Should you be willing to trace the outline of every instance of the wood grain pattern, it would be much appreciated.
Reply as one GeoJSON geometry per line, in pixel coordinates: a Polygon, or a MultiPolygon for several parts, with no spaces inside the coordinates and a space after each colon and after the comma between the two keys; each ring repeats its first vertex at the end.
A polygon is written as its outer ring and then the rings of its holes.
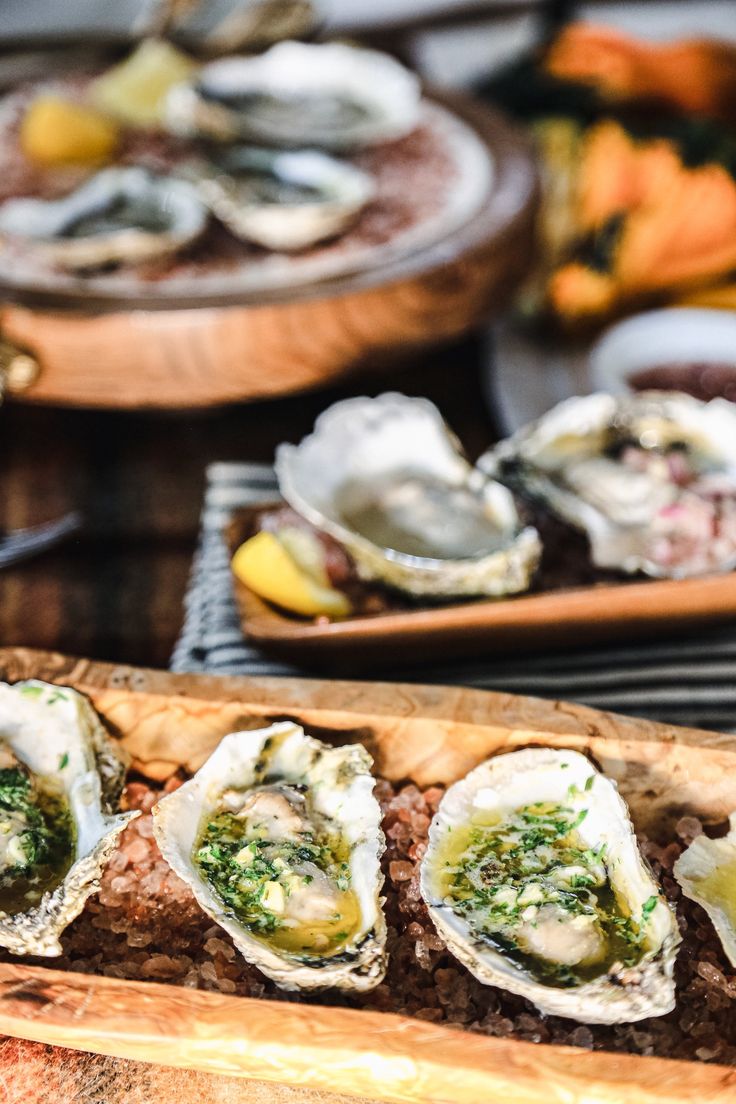
{"type": "Polygon", "coordinates": [[[457,96],[439,96],[479,133],[495,160],[494,192],[476,216],[441,241],[383,268],[269,295],[173,303],[162,299],[98,300],[25,295],[24,301],[7,303],[0,313],[0,328],[6,337],[35,354],[42,368],[36,381],[13,400],[97,407],[142,408],[204,407],[306,390],[322,385],[357,367],[380,365],[393,356],[455,338],[505,306],[526,270],[531,255],[537,179],[533,159],[526,141],[494,112],[457,96]]]}
{"type": "MultiPolygon", "coordinates": [[[[0,964],[0,1032],[61,1046],[274,1082],[274,1100],[279,1101],[279,1083],[399,1104],[476,1104],[481,1100],[507,1100],[516,1104],[664,1104],[736,1101],[736,1069],[587,1051],[483,1037],[392,1015],[245,999],[154,984],[78,975],[14,964],[0,964]]],[[[687,811],[718,818],[736,805],[736,737],[641,722],[577,706],[473,690],[400,685],[175,675],[18,649],[0,649],[0,676],[9,680],[32,676],[77,686],[88,695],[146,773],[159,778],[177,764],[195,768],[228,729],[287,716],[299,719],[323,738],[364,741],[375,756],[377,769],[392,779],[414,777],[419,784],[453,780],[491,752],[539,742],[578,748],[591,754],[619,784],[640,827],[649,827],[687,811]]]]}
{"type": "MultiPolygon", "coordinates": [[[[574,588],[433,607],[394,610],[374,615],[358,615],[331,622],[303,619],[278,610],[234,577],[234,592],[243,630],[250,640],[276,656],[316,669],[329,666],[331,672],[416,663],[416,656],[446,660],[474,655],[558,649],[621,639],[630,640],[640,631],[652,634],[685,632],[699,625],[729,622],[736,614],[736,573],[718,576],[676,580],[650,580],[574,588]]],[[[240,510],[227,535],[231,553],[255,531],[254,520],[259,510],[240,510]]]]}

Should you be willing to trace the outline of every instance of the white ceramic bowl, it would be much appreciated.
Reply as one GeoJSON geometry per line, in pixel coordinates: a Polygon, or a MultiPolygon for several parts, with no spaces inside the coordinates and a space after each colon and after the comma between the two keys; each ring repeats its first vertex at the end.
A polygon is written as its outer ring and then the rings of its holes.
{"type": "Polygon", "coordinates": [[[733,364],[736,376],[736,311],[692,308],[668,308],[638,314],[609,328],[592,348],[590,355],[590,374],[592,389],[618,393],[633,390],[628,382],[631,376],[645,369],[677,364],[733,364]]]}

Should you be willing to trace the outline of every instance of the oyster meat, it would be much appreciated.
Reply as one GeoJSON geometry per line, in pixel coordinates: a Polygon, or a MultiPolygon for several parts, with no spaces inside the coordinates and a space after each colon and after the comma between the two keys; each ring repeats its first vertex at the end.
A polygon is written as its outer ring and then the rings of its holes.
{"type": "Polygon", "coordinates": [[[291,41],[277,44],[260,56],[223,58],[204,67],[194,80],[175,86],[167,96],[166,117],[170,130],[185,136],[201,134],[222,141],[242,140],[287,147],[315,147],[331,150],[355,149],[403,137],[415,128],[419,118],[420,88],[418,79],[393,58],[379,52],[338,44],[308,44],[291,41]]]}
{"type": "Polygon", "coordinates": [[[176,252],[193,241],[204,231],[209,213],[192,183],[182,180],[155,176],[141,167],[104,169],[72,193],[58,201],[27,198],[10,199],[0,206],[0,236],[22,241],[50,262],[64,269],[80,270],[120,263],[140,263],[176,252]]]}
{"type": "Polygon", "coordinates": [[[415,596],[443,597],[509,594],[527,589],[538,561],[541,546],[535,529],[522,524],[510,490],[472,470],[437,409],[428,401],[390,393],[374,398],[356,398],[337,403],[318,418],[313,433],[296,446],[283,444],[277,451],[276,468],[282,495],[297,513],[341,544],[352,555],[361,578],[378,581],[415,596]]]}
{"type": "Polygon", "coordinates": [[[99,889],[99,877],[126,824],[140,813],[115,813],[126,769],[121,750],[107,735],[90,703],[74,690],[33,680],[10,685],[0,682],[0,945],[17,954],[53,956],[63,953],[58,937],[82,910],[88,897],[99,889]]]}
{"type": "Polygon", "coordinates": [[[674,1006],[674,962],[680,938],[676,920],[639,852],[627,810],[614,785],[578,752],[545,748],[532,748],[494,757],[448,788],[430,828],[428,848],[420,866],[421,892],[435,926],[452,953],[484,984],[495,985],[530,999],[542,1013],[566,1016],[587,1023],[631,1022],[669,1012],[674,1006]]]}
{"type": "Polygon", "coordinates": [[[685,896],[695,901],[704,908],[711,920],[731,964],[736,967],[736,812],[730,816],[730,830],[725,837],[712,839],[703,834],[697,837],[674,864],[673,873],[685,896]]]}
{"type": "Polygon", "coordinates": [[[568,400],[491,450],[479,462],[480,469],[545,503],[562,519],[586,532],[593,561],[599,567],[673,578],[730,570],[736,566],[736,405],[719,398],[706,403],[680,393],[644,392],[634,395],[616,396],[600,393],[568,400]]]}
{"type": "Polygon", "coordinates": [[[335,988],[359,991],[371,989],[384,977],[386,928],[380,895],[383,878],[379,860],[386,844],[380,828],[381,810],[373,794],[370,756],[360,744],[330,748],[291,723],[282,723],[260,730],[228,734],[194,777],[154,807],[154,831],[160,850],[175,872],[188,884],[202,909],[227,931],[244,957],[285,990],[335,988]]]}
{"type": "Polygon", "coordinates": [[[279,151],[250,147],[231,147],[198,172],[200,194],[216,216],[238,237],[273,250],[290,251],[302,249],[335,236],[353,222],[375,193],[372,177],[353,166],[316,150],[279,151]]]}

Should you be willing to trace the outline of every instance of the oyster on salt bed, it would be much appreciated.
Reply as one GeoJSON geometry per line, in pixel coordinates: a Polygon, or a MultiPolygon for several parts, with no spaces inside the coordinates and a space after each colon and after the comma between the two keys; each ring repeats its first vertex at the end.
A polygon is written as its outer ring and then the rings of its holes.
{"type": "Polygon", "coordinates": [[[719,398],[706,403],[677,392],[643,392],[636,395],[615,396],[602,393],[567,400],[493,449],[478,461],[480,469],[543,502],[562,519],[587,533],[594,563],[602,568],[673,578],[730,570],[736,566],[736,405],[719,398]]]}
{"type": "Polygon", "coordinates": [[[380,52],[336,43],[311,44],[289,41],[277,44],[260,56],[223,58],[204,67],[193,80],[174,86],[167,96],[166,117],[171,130],[184,136],[201,135],[223,141],[245,140],[272,146],[342,150],[355,149],[397,139],[411,132],[418,124],[421,94],[418,78],[394,59],[380,52]]]}
{"type": "Polygon", "coordinates": [[[125,772],[125,761],[118,746],[108,737],[90,703],[74,690],[32,680],[10,685],[0,682],[0,945],[17,954],[55,956],[63,953],[58,937],[82,910],[88,897],[99,889],[99,877],[124,828],[139,812],[115,813],[125,772]]]}
{"type": "Polygon", "coordinates": [[[511,594],[527,589],[541,553],[537,530],[522,523],[509,489],[473,471],[435,406],[427,400],[389,393],[373,398],[354,398],[335,404],[317,419],[313,433],[296,446],[282,444],[277,451],[276,468],[282,495],[298,514],[342,545],[354,559],[361,578],[375,580],[415,596],[443,597],[511,594]]]}
{"type": "Polygon", "coordinates": [[[8,200],[0,206],[0,236],[21,241],[51,263],[68,270],[82,270],[111,264],[144,262],[177,252],[199,236],[207,224],[208,212],[192,184],[183,180],[155,176],[141,167],[107,169],[98,173],[78,189],[62,199],[17,198],[8,200]]]}
{"type": "Polygon", "coordinates": [[[730,830],[725,837],[712,839],[705,835],[698,836],[674,863],[673,873],[685,896],[695,901],[704,908],[713,923],[730,963],[736,967],[736,811],[730,815],[730,830]]]}
{"type": "Polygon", "coordinates": [[[189,886],[202,909],[227,931],[244,957],[285,990],[338,989],[358,991],[373,989],[383,978],[386,966],[386,926],[382,910],[380,857],[384,849],[380,808],[373,794],[370,756],[360,744],[332,748],[308,736],[294,723],[281,723],[262,730],[238,732],[225,737],[203,767],[184,785],[158,803],[153,810],[155,838],[166,861],[189,886]]]}
{"type": "Polygon", "coordinates": [[[533,748],[498,756],[480,765],[446,791],[430,828],[428,848],[421,864],[421,892],[436,928],[450,950],[481,982],[508,990],[531,1000],[541,1012],[569,1017],[587,1023],[628,1023],[669,1012],[675,1005],[673,968],[680,937],[675,915],[662,896],[639,851],[626,806],[613,783],[594,768],[585,756],[573,751],[533,748]]]}
{"type": "Polygon", "coordinates": [[[373,178],[351,165],[315,150],[277,151],[251,147],[232,147],[195,171],[199,181],[199,192],[212,211],[236,236],[269,249],[285,251],[299,250],[335,236],[353,222],[374,194],[373,178]]]}

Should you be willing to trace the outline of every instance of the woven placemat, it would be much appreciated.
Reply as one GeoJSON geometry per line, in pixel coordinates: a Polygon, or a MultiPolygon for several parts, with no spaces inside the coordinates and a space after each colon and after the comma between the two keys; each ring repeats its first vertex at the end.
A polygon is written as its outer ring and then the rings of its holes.
{"type": "MultiPolygon", "coordinates": [[[[672,723],[729,731],[736,728],[736,625],[715,629],[704,629],[686,638],[674,637],[653,643],[640,640],[633,629],[630,644],[507,658],[487,657],[436,665],[420,664],[371,672],[371,678],[389,681],[407,681],[468,686],[579,702],[596,707],[672,723]]],[[[268,657],[244,637],[234,600],[228,554],[222,532],[234,509],[272,501],[279,496],[273,468],[262,464],[220,463],[209,466],[200,537],[186,598],[184,627],[170,662],[173,670],[248,675],[303,675],[307,672],[268,657]]]]}

